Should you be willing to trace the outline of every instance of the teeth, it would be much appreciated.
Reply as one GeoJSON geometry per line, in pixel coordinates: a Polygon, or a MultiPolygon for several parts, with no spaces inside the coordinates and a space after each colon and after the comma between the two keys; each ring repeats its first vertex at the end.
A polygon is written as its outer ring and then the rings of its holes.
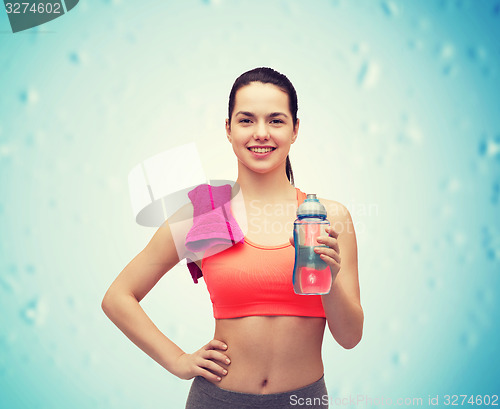
{"type": "Polygon", "coordinates": [[[273,150],[273,148],[248,148],[252,151],[258,153],[264,153],[269,152],[273,150]]]}

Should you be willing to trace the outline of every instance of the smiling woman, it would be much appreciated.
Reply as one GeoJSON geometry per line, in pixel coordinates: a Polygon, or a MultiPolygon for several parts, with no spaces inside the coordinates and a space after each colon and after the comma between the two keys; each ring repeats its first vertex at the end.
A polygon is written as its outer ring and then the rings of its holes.
{"type": "Polygon", "coordinates": [[[245,167],[249,170],[267,174],[269,178],[274,178],[276,174],[281,172],[281,165],[286,161],[291,173],[291,168],[288,156],[291,144],[295,142],[299,126],[298,118],[293,118],[289,108],[288,95],[285,91],[272,84],[254,81],[239,89],[235,105],[239,108],[235,114],[230,116],[226,121],[226,131],[228,140],[232,145],[235,153],[239,160],[238,174],[248,171],[240,167],[245,167]]]}
{"type": "Polygon", "coordinates": [[[279,135],[289,144],[281,149],[280,154],[286,149],[286,158],[285,167],[286,175],[291,184],[294,185],[293,173],[288,155],[290,144],[294,143],[298,133],[299,121],[297,117],[298,105],[298,99],[295,89],[287,77],[269,68],[259,68],[243,74],[236,79],[229,96],[228,115],[226,122],[226,133],[231,144],[233,137],[256,134],[253,145],[250,140],[246,148],[257,154],[253,157],[267,157],[265,150],[275,151],[280,146],[277,146],[279,135]],[[274,131],[272,143],[265,144],[270,135],[270,130],[274,131]],[[234,115],[236,100],[236,94],[238,94],[238,107],[234,115]],[[231,137],[232,129],[235,134],[231,137]],[[233,122],[236,122],[235,126],[231,126],[233,122]]]}
{"type": "MultiPolygon", "coordinates": [[[[310,408],[329,407],[321,351],[325,325],[338,343],[345,348],[353,348],[361,339],[364,318],[360,302],[357,265],[357,243],[349,212],[338,202],[320,198],[328,210],[331,229],[316,250],[331,270],[333,283],[327,295],[297,295],[293,289],[294,242],[291,234],[297,208],[305,199],[305,193],[295,187],[288,153],[298,134],[299,126],[297,96],[293,86],[287,77],[270,68],[257,68],[243,74],[235,81],[229,97],[228,117],[225,124],[226,136],[237,158],[238,178],[231,192],[231,198],[241,189],[245,206],[239,207],[230,201],[228,212],[238,225],[248,224],[248,230],[242,240],[221,251],[207,250],[196,264],[206,283],[213,306],[215,329],[214,338],[194,353],[186,353],[158,330],[137,304],[160,278],[182,258],[175,249],[173,234],[168,221],[160,228],[146,248],[125,268],[109,289],[103,301],[103,310],[128,337],[170,372],[182,379],[193,379],[186,405],[186,409],[272,408],[276,409],[294,407],[294,399],[311,402],[310,408]]],[[[199,213],[199,203],[192,199],[191,216],[199,213]]]]}

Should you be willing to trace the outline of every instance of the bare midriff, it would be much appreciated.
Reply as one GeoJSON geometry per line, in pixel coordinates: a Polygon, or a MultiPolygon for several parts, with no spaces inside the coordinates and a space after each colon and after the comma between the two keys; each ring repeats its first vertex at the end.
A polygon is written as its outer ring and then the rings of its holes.
{"type": "Polygon", "coordinates": [[[227,375],[221,376],[221,381],[212,382],[221,388],[238,392],[258,394],[266,394],[290,391],[311,384],[320,379],[323,374],[323,366],[321,354],[321,349],[326,319],[318,317],[277,316],[251,316],[227,319],[217,319],[216,323],[214,339],[221,340],[228,345],[226,353],[232,362],[228,365],[216,361],[228,371],[227,375]]]}

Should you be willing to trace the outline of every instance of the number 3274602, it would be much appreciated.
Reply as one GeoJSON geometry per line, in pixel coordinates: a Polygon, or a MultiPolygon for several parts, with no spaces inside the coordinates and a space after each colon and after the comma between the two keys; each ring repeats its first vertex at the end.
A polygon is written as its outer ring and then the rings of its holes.
{"type": "Polygon", "coordinates": [[[444,405],[449,405],[456,406],[471,405],[482,406],[480,405],[489,406],[498,406],[498,395],[444,395],[444,405]]]}
{"type": "Polygon", "coordinates": [[[61,14],[61,3],[50,3],[52,2],[43,3],[41,2],[37,4],[29,2],[24,2],[20,3],[16,2],[17,3],[5,3],[7,14],[19,14],[36,13],[43,14],[47,13],[52,14],[61,14]]]}

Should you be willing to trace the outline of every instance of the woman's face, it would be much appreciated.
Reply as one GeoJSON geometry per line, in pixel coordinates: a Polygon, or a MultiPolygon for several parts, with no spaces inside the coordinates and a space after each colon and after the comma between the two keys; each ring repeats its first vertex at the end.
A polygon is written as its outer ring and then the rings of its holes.
{"type": "Polygon", "coordinates": [[[230,126],[226,118],[226,130],[227,136],[239,161],[248,168],[259,173],[265,173],[275,169],[284,163],[289,152],[290,146],[296,140],[299,124],[299,119],[294,128],[293,119],[289,107],[289,95],[276,86],[268,83],[253,82],[237,90],[230,126]]]}

